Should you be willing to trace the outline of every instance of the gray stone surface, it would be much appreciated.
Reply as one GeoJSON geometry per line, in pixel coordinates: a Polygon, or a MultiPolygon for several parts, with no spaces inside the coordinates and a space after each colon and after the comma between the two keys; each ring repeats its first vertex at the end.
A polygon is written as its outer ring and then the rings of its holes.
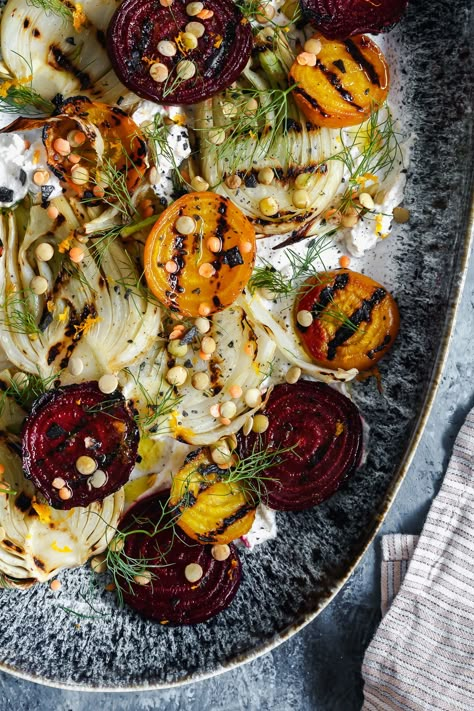
{"type": "MultiPolygon", "coordinates": [[[[244,666],[209,680],[176,689],[126,694],[99,693],[95,694],[59,690],[30,683],[5,674],[0,674],[0,709],[20,711],[60,709],[75,711],[85,711],[91,708],[107,711],[147,711],[152,708],[161,711],[245,711],[359,711],[362,698],[360,669],[363,653],[379,622],[379,535],[353,576],[336,598],[319,617],[300,633],[272,652],[244,666]]],[[[429,421],[409,472],[380,533],[402,531],[415,534],[420,531],[431,501],[439,488],[456,434],[466,414],[474,403],[474,260],[471,261],[448,360],[429,421]]]]}

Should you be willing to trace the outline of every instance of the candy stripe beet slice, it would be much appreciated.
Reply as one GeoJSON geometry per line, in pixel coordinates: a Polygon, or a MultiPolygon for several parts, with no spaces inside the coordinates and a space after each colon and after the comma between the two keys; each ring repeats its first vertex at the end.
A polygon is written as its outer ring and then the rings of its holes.
{"type": "Polygon", "coordinates": [[[362,423],[357,407],[347,397],[328,385],[303,380],[294,385],[280,385],[275,387],[263,412],[269,418],[269,427],[262,435],[252,433],[246,437],[239,435],[239,456],[247,456],[257,449],[268,451],[279,449],[294,448],[281,455],[282,463],[262,473],[266,487],[267,495],[265,502],[269,507],[278,510],[294,511],[306,509],[322,502],[334,493],[346,478],[356,470],[360,462],[362,450],[362,423]]]}
{"type": "Polygon", "coordinates": [[[180,625],[204,622],[228,607],[237,592],[241,578],[241,565],[235,546],[230,544],[230,555],[226,560],[216,561],[211,554],[211,546],[198,544],[180,530],[176,533],[171,521],[172,513],[164,513],[168,504],[169,491],[145,500],[137,504],[128,512],[119,526],[119,530],[126,533],[123,555],[144,563],[144,573],[142,577],[146,584],[131,583],[125,580],[121,581],[124,601],[143,616],[159,622],[180,625]],[[186,566],[193,563],[201,566],[203,573],[201,579],[195,582],[189,582],[185,575],[186,566]]]}
{"type": "Polygon", "coordinates": [[[305,19],[310,22],[323,34],[328,38],[337,39],[344,39],[355,34],[371,33],[375,34],[386,31],[399,21],[405,11],[408,4],[407,0],[381,0],[375,3],[368,0],[300,0],[301,5],[305,19]]]}
{"type": "Polygon", "coordinates": [[[115,12],[108,29],[107,42],[108,52],[113,66],[120,80],[132,91],[142,97],[159,103],[172,104],[191,104],[199,102],[230,86],[242,72],[249,58],[252,46],[252,34],[250,25],[232,0],[204,0],[202,16],[187,13],[191,4],[188,0],[175,0],[170,7],[162,7],[157,0],[125,0],[115,12]],[[191,23],[198,23],[198,29],[186,27],[191,23]]]}
{"type": "Polygon", "coordinates": [[[103,499],[123,486],[127,481],[134,466],[138,450],[139,432],[128,405],[119,391],[106,396],[100,391],[96,382],[86,382],[49,391],[35,401],[23,427],[22,454],[24,473],[30,478],[49,504],[56,508],[67,509],[79,506],[85,507],[94,501],[103,499]],[[89,458],[79,462],[80,456],[89,458]],[[78,467],[89,472],[81,473],[78,467]]]}

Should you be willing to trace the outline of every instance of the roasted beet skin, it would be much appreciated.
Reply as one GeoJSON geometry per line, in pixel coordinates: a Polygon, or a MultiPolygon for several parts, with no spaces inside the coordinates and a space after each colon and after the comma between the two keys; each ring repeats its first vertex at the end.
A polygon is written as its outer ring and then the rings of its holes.
{"type": "Polygon", "coordinates": [[[121,488],[127,482],[136,460],[139,438],[139,431],[128,406],[120,391],[105,396],[99,389],[96,381],[61,387],[47,392],[35,401],[23,427],[22,440],[22,458],[24,471],[51,506],[60,509],[68,509],[79,506],[87,506],[94,501],[101,500],[121,488]],[[105,484],[96,488],[91,484],[91,477],[79,473],[75,463],[80,456],[89,456],[97,462],[97,468],[106,474],[105,484]],[[58,488],[53,487],[52,482],[58,478],[63,479],[67,490],[73,495],[65,500],[60,497],[58,488]]]}
{"type": "Polygon", "coordinates": [[[132,91],[143,98],[166,104],[194,104],[206,99],[230,86],[241,74],[249,58],[253,42],[250,24],[232,0],[206,0],[205,10],[213,13],[210,18],[202,19],[187,14],[186,10],[189,0],[174,0],[172,7],[163,7],[155,0],[124,0],[115,13],[108,27],[107,46],[112,65],[120,80],[132,91]],[[193,20],[204,24],[205,30],[195,49],[184,49],[180,35],[186,31],[186,25],[193,20]],[[196,71],[192,78],[181,80],[177,72],[177,65],[182,59],[193,63],[196,71]],[[150,74],[150,67],[155,63],[165,64],[169,72],[168,78],[162,82],[155,81],[150,74]],[[177,52],[172,58],[159,53],[157,48],[159,41],[171,41],[177,45],[177,52]]]}
{"type": "Polygon", "coordinates": [[[198,544],[181,531],[176,535],[172,525],[163,530],[172,517],[170,513],[163,514],[168,505],[169,495],[168,491],[139,502],[129,510],[119,526],[119,530],[130,534],[125,537],[124,553],[132,559],[146,560],[145,570],[151,574],[150,582],[144,585],[129,583],[124,580],[122,585],[124,601],[143,616],[163,624],[183,625],[204,622],[228,607],[237,592],[241,578],[241,563],[234,545],[230,544],[231,554],[225,561],[216,561],[211,554],[211,546],[198,544]],[[198,582],[190,583],[185,576],[185,567],[192,563],[198,563],[203,568],[203,576],[198,582]]]}
{"type": "Polygon", "coordinates": [[[293,511],[308,509],[320,503],[332,495],[340,486],[344,480],[356,470],[360,462],[362,450],[362,422],[357,408],[351,400],[327,384],[301,380],[295,385],[284,384],[275,387],[263,412],[269,419],[269,428],[262,434],[251,433],[246,437],[240,434],[238,440],[238,450],[241,457],[249,456],[255,450],[279,450],[294,447],[293,450],[281,454],[281,463],[261,473],[266,486],[265,504],[274,510],[293,511]]]}
{"type": "Polygon", "coordinates": [[[376,34],[389,30],[399,21],[406,9],[409,0],[382,0],[375,2],[368,0],[299,0],[303,11],[304,18],[314,26],[326,37],[332,39],[344,39],[353,35],[368,33],[376,34]]]}

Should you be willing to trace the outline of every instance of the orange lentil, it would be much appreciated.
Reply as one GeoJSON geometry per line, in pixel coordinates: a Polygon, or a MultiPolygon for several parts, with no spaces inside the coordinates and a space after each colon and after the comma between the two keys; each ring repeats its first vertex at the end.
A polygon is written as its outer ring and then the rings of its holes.
{"type": "Polygon", "coordinates": [[[70,163],[75,164],[79,163],[81,159],[81,155],[80,157],[79,155],[74,153],[70,153],[68,156],[68,159],[70,163]]]}
{"type": "Polygon", "coordinates": [[[69,252],[69,256],[72,262],[76,263],[80,263],[84,258],[84,252],[81,248],[77,247],[73,247],[69,252]]]}
{"type": "Polygon", "coordinates": [[[59,211],[54,205],[50,205],[47,209],[47,214],[50,219],[55,220],[59,215],[59,211]]]}
{"type": "Polygon", "coordinates": [[[68,137],[71,144],[75,147],[82,145],[86,140],[86,136],[84,132],[77,130],[79,131],[74,131],[70,134],[68,134],[68,137]]]}
{"type": "Polygon", "coordinates": [[[210,278],[214,275],[216,270],[215,269],[212,265],[212,264],[206,262],[206,263],[201,264],[198,270],[199,275],[205,278],[210,278]]]}
{"type": "Polygon", "coordinates": [[[3,475],[5,471],[5,466],[2,464],[0,464],[0,475],[3,475]]]}
{"type": "Polygon", "coordinates": [[[202,360],[207,361],[211,359],[212,354],[208,353],[203,352],[205,351],[200,350],[199,352],[199,356],[202,360]]]}
{"type": "Polygon", "coordinates": [[[349,257],[345,255],[342,255],[339,259],[339,263],[342,268],[348,268],[350,264],[350,260],[351,261],[349,257]]]}
{"type": "Polygon", "coordinates": [[[198,308],[198,311],[199,315],[204,317],[208,316],[211,312],[211,308],[208,304],[204,303],[201,303],[198,308]]]}
{"type": "Polygon", "coordinates": [[[204,9],[197,13],[196,17],[203,20],[212,18],[214,14],[213,10],[204,9]]]}
{"type": "Polygon", "coordinates": [[[150,217],[154,214],[154,210],[152,206],[151,205],[142,210],[142,214],[144,218],[146,218],[150,217]]]}
{"type": "Polygon", "coordinates": [[[55,592],[60,590],[62,586],[61,582],[57,579],[54,579],[50,584],[50,589],[55,592]]]}
{"type": "Polygon", "coordinates": [[[61,155],[66,156],[71,153],[71,147],[69,141],[62,138],[56,138],[53,143],[53,149],[61,155]]]}
{"type": "Polygon", "coordinates": [[[59,490],[58,494],[61,500],[69,500],[72,496],[72,492],[66,487],[64,487],[59,490]]]}
{"type": "Polygon", "coordinates": [[[215,417],[215,418],[219,417],[220,413],[220,406],[219,404],[215,404],[210,407],[210,412],[211,416],[215,417]]]}
{"type": "Polygon", "coordinates": [[[207,246],[210,251],[214,253],[216,253],[220,252],[222,248],[222,244],[220,239],[217,237],[210,237],[207,241],[207,246]]]}
{"type": "Polygon", "coordinates": [[[229,392],[232,398],[236,399],[242,396],[242,388],[238,385],[234,385],[230,387],[229,392]]]}
{"type": "Polygon", "coordinates": [[[48,181],[50,177],[50,175],[48,171],[44,170],[39,170],[34,173],[33,177],[33,181],[37,186],[41,186],[45,185],[48,181]]]}
{"type": "Polygon", "coordinates": [[[246,241],[242,241],[240,244],[240,249],[243,254],[247,254],[251,252],[253,248],[251,242],[246,241]]]}
{"type": "Polygon", "coordinates": [[[296,61],[301,65],[315,66],[317,59],[315,54],[307,52],[302,52],[297,56],[296,61]]]}
{"type": "Polygon", "coordinates": [[[168,273],[173,274],[177,272],[178,270],[178,266],[174,260],[168,260],[165,265],[165,269],[168,273]]]}
{"type": "Polygon", "coordinates": [[[221,424],[226,426],[231,424],[231,419],[223,417],[222,418],[221,416],[220,421],[221,424]]]}
{"type": "Polygon", "coordinates": [[[100,186],[99,185],[95,185],[92,191],[95,197],[101,198],[103,197],[105,193],[104,189],[100,186]]]}

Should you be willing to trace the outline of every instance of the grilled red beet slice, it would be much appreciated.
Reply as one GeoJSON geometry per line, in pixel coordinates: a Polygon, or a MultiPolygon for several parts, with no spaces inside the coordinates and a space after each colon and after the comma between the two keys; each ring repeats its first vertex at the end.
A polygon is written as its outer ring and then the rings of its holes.
{"type": "Polygon", "coordinates": [[[216,561],[211,554],[211,546],[198,544],[181,531],[176,536],[172,526],[164,528],[171,520],[171,513],[161,516],[168,503],[169,492],[140,501],[128,512],[119,526],[119,531],[130,532],[125,538],[124,553],[131,558],[144,561],[144,570],[151,574],[150,582],[144,585],[122,581],[124,601],[143,616],[159,622],[180,625],[204,622],[228,607],[237,592],[241,578],[241,564],[234,545],[230,544],[231,554],[225,561],[216,561]],[[192,563],[197,563],[202,567],[203,575],[199,581],[191,583],[185,578],[185,567],[192,563]]]}
{"type": "Polygon", "coordinates": [[[282,453],[280,464],[262,473],[265,480],[267,495],[265,502],[269,507],[277,510],[294,511],[306,509],[320,503],[333,494],[347,477],[358,468],[362,451],[362,423],[357,407],[345,396],[326,384],[300,380],[296,385],[280,385],[275,387],[263,412],[269,418],[269,428],[262,434],[251,433],[248,437],[239,436],[239,456],[247,456],[257,449],[267,451],[295,447],[292,451],[282,453]]]}
{"type": "Polygon", "coordinates": [[[401,19],[409,0],[381,0],[374,2],[367,0],[300,0],[305,19],[313,24],[322,34],[331,39],[343,39],[356,34],[372,33],[377,34],[388,30],[401,19]]]}
{"type": "Polygon", "coordinates": [[[94,501],[103,499],[123,486],[127,481],[134,466],[138,450],[139,432],[128,406],[121,393],[117,391],[110,395],[103,395],[95,381],[50,390],[35,401],[23,427],[22,455],[24,472],[53,508],[68,509],[79,506],[87,506],[94,501]],[[97,463],[97,471],[88,476],[80,473],[76,467],[77,459],[83,456],[91,457],[97,463]],[[62,489],[53,486],[54,479],[61,479],[66,483],[62,489]]]}
{"type": "Polygon", "coordinates": [[[132,91],[142,97],[159,103],[172,104],[191,104],[199,102],[230,86],[242,72],[249,58],[252,46],[252,34],[250,25],[232,0],[205,0],[204,9],[212,13],[211,17],[205,19],[188,15],[186,10],[190,0],[175,0],[170,7],[163,7],[155,0],[124,0],[112,18],[108,29],[107,42],[108,52],[113,66],[120,80],[132,91]],[[198,38],[196,49],[186,49],[186,25],[191,22],[200,22],[205,28],[204,34],[198,38]],[[162,41],[173,42],[177,50],[174,56],[169,57],[159,52],[157,44],[162,41]],[[153,65],[158,63],[165,65],[169,73],[165,81],[155,81],[153,65]],[[188,79],[180,75],[179,64],[184,60],[193,64],[195,74],[188,79]]]}

